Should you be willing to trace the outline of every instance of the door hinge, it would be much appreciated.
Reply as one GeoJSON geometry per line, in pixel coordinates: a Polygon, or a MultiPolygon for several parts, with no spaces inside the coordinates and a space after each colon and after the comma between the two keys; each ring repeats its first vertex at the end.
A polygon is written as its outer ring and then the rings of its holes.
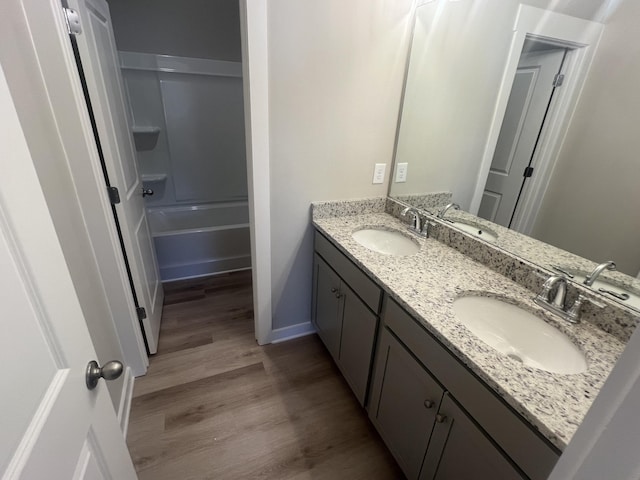
{"type": "Polygon", "coordinates": [[[120,196],[117,187],[115,187],[109,186],[111,187],[107,187],[110,202],[115,205],[120,203],[120,196]]]}
{"type": "Polygon", "coordinates": [[[525,168],[523,176],[526,178],[528,178],[532,176],[534,169],[533,167],[529,166],[525,168]]]}
{"type": "Polygon", "coordinates": [[[138,317],[138,318],[140,321],[147,318],[147,316],[146,311],[144,307],[137,307],[136,310],[138,317]]]}
{"type": "Polygon", "coordinates": [[[553,82],[553,87],[559,87],[563,84],[565,76],[566,75],[562,74],[559,73],[555,75],[553,82]]]}
{"type": "Polygon", "coordinates": [[[82,33],[82,29],[80,21],[80,17],[77,11],[69,8],[63,8],[63,12],[65,17],[65,21],[67,28],[68,34],[73,35],[77,35],[82,33]]]}

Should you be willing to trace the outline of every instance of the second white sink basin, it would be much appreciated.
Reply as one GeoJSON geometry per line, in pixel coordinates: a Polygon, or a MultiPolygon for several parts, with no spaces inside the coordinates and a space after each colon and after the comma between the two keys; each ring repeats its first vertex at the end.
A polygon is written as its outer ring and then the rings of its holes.
{"type": "Polygon", "coordinates": [[[457,298],[453,305],[456,316],[474,335],[499,352],[528,366],[559,374],[577,374],[585,371],[588,365],[583,353],[563,333],[535,315],[517,306],[492,297],[466,296],[457,298]]]}
{"type": "Polygon", "coordinates": [[[405,256],[414,254],[418,252],[420,247],[419,244],[407,236],[400,232],[383,228],[372,227],[358,230],[353,233],[352,237],[359,243],[370,250],[389,255],[405,256]]]}
{"type": "Polygon", "coordinates": [[[497,239],[497,234],[494,233],[488,230],[462,221],[455,220],[451,222],[455,227],[465,232],[475,236],[483,239],[488,242],[495,242],[497,239]]]}

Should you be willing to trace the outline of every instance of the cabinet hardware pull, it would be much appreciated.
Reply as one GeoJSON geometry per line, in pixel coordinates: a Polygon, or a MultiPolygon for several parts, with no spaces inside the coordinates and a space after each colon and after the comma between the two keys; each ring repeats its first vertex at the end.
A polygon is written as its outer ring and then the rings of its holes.
{"type": "Polygon", "coordinates": [[[438,423],[442,423],[446,421],[447,417],[441,414],[437,414],[436,417],[436,422],[438,423]]]}
{"type": "Polygon", "coordinates": [[[335,294],[335,297],[338,299],[342,297],[343,295],[339,292],[335,294]]]}
{"type": "Polygon", "coordinates": [[[430,400],[428,399],[424,401],[424,406],[428,409],[432,408],[433,406],[433,402],[430,400]]]}
{"type": "Polygon", "coordinates": [[[334,287],[332,288],[331,289],[331,293],[337,293],[338,291],[338,289],[334,287]]]}

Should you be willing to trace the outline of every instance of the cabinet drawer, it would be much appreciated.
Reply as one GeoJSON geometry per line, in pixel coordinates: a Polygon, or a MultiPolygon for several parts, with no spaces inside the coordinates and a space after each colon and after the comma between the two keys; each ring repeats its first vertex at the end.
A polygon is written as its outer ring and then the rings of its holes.
{"type": "Polygon", "coordinates": [[[365,303],[373,312],[379,313],[382,293],[381,289],[344,255],[323,236],[316,231],[314,240],[316,252],[324,258],[324,259],[365,303]]]}
{"type": "Polygon", "coordinates": [[[384,322],[407,347],[430,371],[460,403],[470,415],[532,480],[542,480],[547,478],[558,459],[560,452],[535,431],[510,407],[500,399],[477,377],[395,302],[389,297],[385,303],[383,318],[384,322]]]}

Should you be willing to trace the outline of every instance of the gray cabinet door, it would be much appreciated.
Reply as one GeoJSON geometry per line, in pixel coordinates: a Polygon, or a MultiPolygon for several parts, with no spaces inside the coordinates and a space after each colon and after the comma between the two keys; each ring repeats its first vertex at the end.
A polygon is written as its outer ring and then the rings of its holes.
{"type": "Polygon", "coordinates": [[[342,281],[341,292],[343,304],[342,331],[340,347],[339,366],[359,401],[361,405],[364,405],[368,382],[377,323],[377,318],[346,284],[342,281]]]}
{"type": "Polygon", "coordinates": [[[376,364],[369,408],[369,416],[409,480],[417,480],[434,424],[437,411],[444,392],[440,386],[386,328],[382,330],[380,343],[376,355],[376,364]]]}
{"type": "Polygon", "coordinates": [[[340,278],[318,255],[314,255],[314,285],[315,285],[313,306],[314,304],[313,320],[317,330],[318,334],[333,357],[337,361],[339,357],[340,338],[342,326],[340,311],[340,278]]]}
{"type": "Polygon", "coordinates": [[[446,393],[439,410],[436,423],[419,480],[523,480],[524,478],[489,438],[467,415],[455,402],[450,395],[446,393]]]}

